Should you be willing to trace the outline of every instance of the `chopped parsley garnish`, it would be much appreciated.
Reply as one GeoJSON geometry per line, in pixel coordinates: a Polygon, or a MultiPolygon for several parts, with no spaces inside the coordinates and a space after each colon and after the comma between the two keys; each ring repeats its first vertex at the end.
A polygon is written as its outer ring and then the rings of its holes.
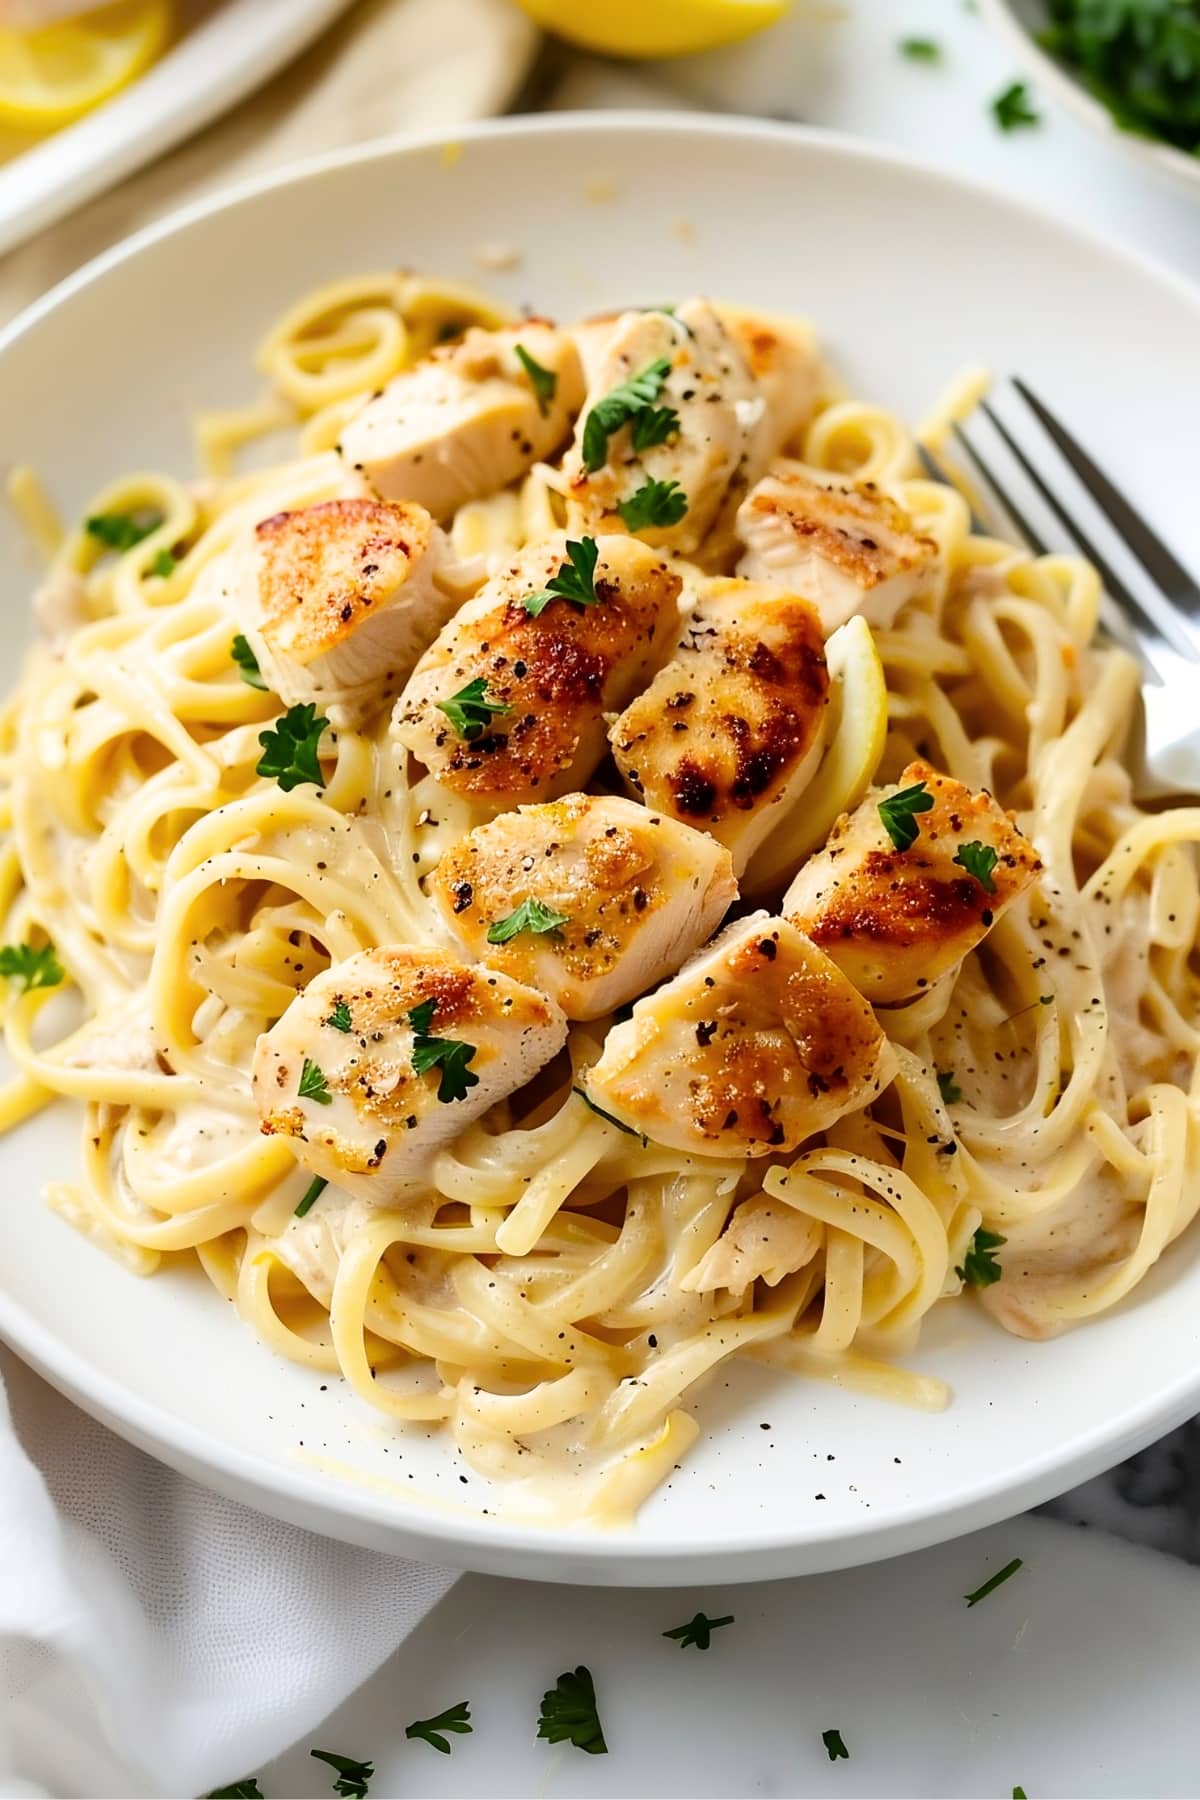
{"type": "Polygon", "coordinates": [[[18,945],[5,945],[0,948],[0,977],[18,981],[22,992],[58,986],[64,980],[64,971],[58,961],[53,944],[47,944],[37,949],[25,942],[18,945]]]}
{"type": "Polygon", "coordinates": [[[534,898],[527,898],[509,915],[492,923],[487,930],[487,943],[495,945],[505,944],[522,932],[541,934],[557,930],[570,922],[570,915],[558,912],[534,898]]]}
{"type": "Polygon", "coordinates": [[[305,1217],[328,1184],[327,1178],[315,1176],[296,1207],[294,1213],[294,1217],[305,1217]]]}
{"type": "Polygon", "coordinates": [[[171,575],[177,565],[178,560],[174,553],[168,548],[161,548],[150,562],[149,572],[153,575],[165,580],[171,575]]]}
{"type": "Polygon", "coordinates": [[[555,1686],[543,1695],[536,1736],[552,1743],[566,1741],[590,1754],[608,1754],[598,1713],[593,1678],[587,1667],[582,1665],[560,1675],[555,1686]]]}
{"type": "Polygon", "coordinates": [[[521,343],[514,345],[516,355],[528,376],[538,403],[539,411],[543,417],[547,414],[550,402],[554,399],[557,387],[557,373],[540,364],[525,348],[521,343]]]}
{"type": "Polygon", "coordinates": [[[1003,1269],[992,1253],[1007,1242],[1005,1238],[980,1227],[975,1233],[970,1247],[967,1251],[962,1266],[956,1268],[955,1273],[969,1286],[984,1287],[992,1285],[1002,1279],[1003,1269]]]}
{"type": "Polygon", "coordinates": [[[353,1029],[352,1018],[348,1004],[343,1000],[337,1000],[331,1013],[324,1019],[323,1023],[343,1033],[350,1033],[353,1029]]]}
{"type": "Polygon", "coordinates": [[[654,361],[626,382],[609,391],[590,410],[585,421],[582,446],[585,469],[591,474],[602,467],[607,457],[608,439],[623,425],[633,420],[657,399],[671,368],[670,358],[662,357],[654,361]]]}
{"type": "Polygon", "coordinates": [[[955,1081],[953,1071],[947,1072],[938,1071],[937,1076],[937,1083],[941,1097],[946,1105],[952,1105],[961,1101],[963,1097],[962,1091],[955,1081]]]}
{"type": "Polygon", "coordinates": [[[694,1647],[705,1652],[710,1646],[712,1632],[734,1622],[735,1615],[728,1615],[715,1619],[710,1619],[701,1611],[686,1623],[666,1631],[662,1635],[666,1638],[678,1641],[680,1648],[694,1647]]]}
{"type": "Polygon", "coordinates": [[[849,1760],[849,1752],[845,1745],[839,1730],[835,1728],[823,1731],[822,1738],[830,1762],[840,1759],[849,1760]]]}
{"type": "Polygon", "coordinates": [[[306,1057],[303,1062],[298,1091],[300,1097],[311,1099],[322,1105],[332,1104],[332,1099],[323,1070],[313,1061],[306,1057]]]}
{"type": "Polygon", "coordinates": [[[264,754],[255,768],[258,775],[275,779],[286,793],[305,782],[323,786],[324,780],[318,754],[319,743],[329,721],[316,712],[315,703],[291,706],[273,726],[258,735],[264,754]]]}
{"type": "Polygon", "coordinates": [[[238,666],[242,679],[247,685],[262,691],[268,691],[266,682],[261,675],[257,658],[246,637],[239,633],[232,638],[230,649],[231,660],[238,666]]]}
{"type": "Polygon", "coordinates": [[[992,100],[991,109],[998,125],[1003,131],[1008,132],[1024,127],[1035,126],[1041,122],[1040,115],[1032,105],[1027,83],[1019,80],[1012,83],[992,100]]]}
{"type": "Polygon", "coordinates": [[[508,704],[487,699],[487,678],[477,677],[447,700],[436,702],[437,709],[443,712],[458,735],[466,741],[474,741],[488,729],[493,719],[507,715],[512,709],[508,704]]]}
{"type": "Polygon", "coordinates": [[[1161,138],[1185,151],[1200,151],[1200,12],[1194,0],[1049,0],[1044,10],[1050,22],[1037,40],[1054,55],[1079,70],[1086,87],[1108,107],[1120,128],[1161,138]]]}
{"type": "Polygon", "coordinates": [[[925,783],[921,781],[888,797],[878,805],[879,815],[897,851],[906,852],[918,838],[919,828],[914,815],[934,809],[934,800],[925,783]]]}
{"type": "Polygon", "coordinates": [[[470,1722],[469,1702],[463,1700],[434,1718],[416,1721],[405,1728],[406,1739],[423,1739],[439,1752],[449,1755],[452,1749],[451,1744],[443,1733],[470,1734],[473,1728],[470,1722]]]}
{"type": "Polygon", "coordinates": [[[953,859],[955,864],[964,868],[980,885],[988,893],[996,893],[996,886],[992,873],[998,860],[998,853],[994,848],[979,841],[972,841],[961,846],[953,859]]]}
{"type": "Polygon", "coordinates": [[[442,1104],[464,1100],[468,1090],[478,1084],[480,1078],[468,1066],[477,1053],[477,1047],[465,1042],[429,1036],[437,1001],[428,999],[410,1010],[408,1020],[413,1031],[412,1064],[415,1074],[421,1075],[436,1067],[441,1069],[441,1077],[437,1097],[442,1104]]]}
{"type": "Polygon", "coordinates": [[[1012,1790],[1012,1800],[1027,1800],[1027,1796],[1024,1789],[1019,1786],[1015,1786],[1012,1790]]]}
{"type": "Polygon", "coordinates": [[[909,60],[931,63],[939,62],[942,57],[942,46],[934,39],[914,36],[902,39],[899,44],[900,52],[909,60]]]}
{"type": "Polygon", "coordinates": [[[211,1791],[205,1800],[264,1800],[255,1777],[250,1777],[226,1787],[211,1791]]]}
{"type": "Polygon", "coordinates": [[[161,514],[108,513],[88,517],[85,523],[86,532],[107,549],[120,553],[128,551],[157,529],[163,522],[161,514]]]}
{"type": "Polygon", "coordinates": [[[645,528],[663,528],[676,525],[688,511],[688,497],[676,480],[662,481],[650,479],[627,499],[618,504],[617,511],[628,529],[635,532],[645,528]]]}
{"type": "Polygon", "coordinates": [[[647,1137],[607,1112],[593,1101],[582,1088],[573,1087],[572,1092],[579,1097],[590,1111],[607,1123],[613,1126],[625,1134],[640,1138],[643,1147],[647,1147],[647,1137]]]}
{"type": "Polygon", "coordinates": [[[349,1800],[366,1800],[369,1791],[368,1784],[374,1776],[374,1767],[371,1761],[358,1761],[333,1753],[314,1749],[309,1752],[311,1756],[328,1764],[338,1772],[339,1777],[333,1786],[333,1791],[349,1800]]]}
{"type": "Polygon", "coordinates": [[[664,442],[680,430],[679,415],[673,408],[648,408],[634,416],[632,430],[632,445],[635,452],[639,454],[664,442]]]}
{"type": "Polygon", "coordinates": [[[1014,1575],[1023,1565],[1023,1559],[1015,1558],[971,1593],[964,1596],[968,1608],[973,1607],[1014,1575]]]}
{"type": "Polygon", "coordinates": [[[595,588],[595,574],[599,553],[595,538],[585,537],[578,541],[567,540],[566,547],[568,560],[561,565],[557,575],[549,580],[545,590],[525,596],[521,603],[527,613],[537,618],[554,599],[563,599],[583,608],[601,602],[595,588]]]}

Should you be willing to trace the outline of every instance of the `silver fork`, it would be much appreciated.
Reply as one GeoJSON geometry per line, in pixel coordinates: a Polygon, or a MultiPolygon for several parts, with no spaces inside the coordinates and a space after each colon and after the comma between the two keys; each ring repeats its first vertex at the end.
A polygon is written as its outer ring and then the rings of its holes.
{"type": "MultiPolygon", "coordinates": [[[[1200,585],[1069,431],[1019,377],[1011,381],[1029,428],[1050,444],[1093,502],[1105,526],[1125,547],[1148,580],[1127,582],[1052,486],[993,405],[983,399],[979,409],[1021,476],[1006,483],[997,472],[997,457],[988,458],[962,427],[953,425],[954,438],[1004,516],[999,533],[1017,536],[1036,556],[1050,553],[1053,547],[1037,528],[1014,490],[1023,482],[1038,498],[1072,548],[1091,560],[1105,585],[1100,617],[1107,635],[1135,655],[1144,673],[1141,741],[1132,747],[1137,792],[1141,798],[1200,793],[1200,585]]],[[[925,446],[917,446],[923,464],[934,480],[949,482],[947,470],[925,446]]],[[[972,511],[972,529],[985,533],[989,527],[972,511]]]]}

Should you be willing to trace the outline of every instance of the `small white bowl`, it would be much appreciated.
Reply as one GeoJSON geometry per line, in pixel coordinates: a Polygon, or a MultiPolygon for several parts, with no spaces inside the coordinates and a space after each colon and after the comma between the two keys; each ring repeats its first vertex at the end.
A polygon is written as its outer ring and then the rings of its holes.
{"type": "Polygon", "coordinates": [[[1171,145],[1122,129],[1104,105],[1092,95],[1079,77],[1043,49],[1035,35],[1047,24],[1046,0],[982,0],[983,11],[1014,51],[1029,76],[1037,82],[1042,91],[1092,127],[1118,143],[1137,161],[1196,194],[1200,189],[1200,157],[1191,156],[1171,145]]]}

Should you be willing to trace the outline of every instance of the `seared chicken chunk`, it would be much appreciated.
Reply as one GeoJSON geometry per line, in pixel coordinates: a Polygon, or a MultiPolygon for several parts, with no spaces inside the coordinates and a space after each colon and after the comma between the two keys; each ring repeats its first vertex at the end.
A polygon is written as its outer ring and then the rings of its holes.
{"type": "Polygon", "coordinates": [[[345,461],[387,499],[417,501],[444,523],[460,505],[497,492],[522,476],[535,462],[553,453],[567,436],[583,396],[583,376],[572,338],[544,321],[529,318],[516,327],[493,331],[473,328],[397,376],[345,424],[338,448],[345,461]]]}
{"type": "Polygon", "coordinates": [[[420,655],[463,596],[451,582],[443,534],[418,504],[394,505],[366,498],[341,498],[278,514],[260,522],[239,554],[229,596],[268,687],[288,704],[315,702],[337,727],[353,727],[394,698],[420,655]]]}
{"type": "Polygon", "coordinates": [[[895,1078],[896,1059],[868,1004],[824,954],[790,923],[761,912],[733,924],[660,989],[635,1004],[631,1018],[609,1031],[601,1058],[586,1074],[586,1090],[595,1104],[632,1129],[681,1152],[712,1156],[759,1156],[790,1151],[849,1111],[865,1106],[895,1078]]]}
{"type": "Polygon", "coordinates": [[[736,568],[739,574],[804,595],[817,607],[826,636],[858,613],[875,627],[889,628],[903,605],[935,587],[941,575],[937,544],[915,532],[910,518],[894,500],[873,483],[856,483],[834,476],[817,477],[795,466],[763,478],[751,491],[737,512],[737,532],[746,549],[736,568]]]}
{"type": "Polygon", "coordinates": [[[759,479],[771,461],[787,449],[811,420],[821,389],[824,374],[812,329],[797,320],[722,306],[718,311],[723,324],[741,350],[758,391],[757,420],[748,414],[745,421],[751,432],[747,448],[747,470],[750,482],[759,479]]]}
{"type": "Polygon", "coordinates": [[[736,1206],[721,1236],[679,1284],[684,1292],[707,1293],[723,1288],[739,1297],[757,1278],[772,1286],[813,1260],[823,1243],[823,1226],[780,1200],[760,1193],[736,1206]]]}
{"type": "Polygon", "coordinates": [[[522,807],[472,831],[439,865],[430,889],[446,923],[471,955],[552,996],[570,1019],[591,1019],[607,1014],[672,973],[714,931],[738,893],[729,854],[712,839],[623,798],[574,793],[549,804],[522,807]]]}
{"type": "Polygon", "coordinates": [[[712,834],[731,851],[737,873],[804,790],[821,757],[829,684],[820,621],[808,602],[737,578],[713,580],[687,621],[675,658],[618,718],[610,733],[615,761],[630,789],[652,806],[712,834]]]}
{"type": "Polygon", "coordinates": [[[257,1043],[253,1066],[253,1089],[264,1133],[289,1136],[300,1164],[358,1198],[382,1205],[426,1171],[433,1156],[497,1101],[519,1088],[556,1054],[566,1040],[566,1020],[551,1000],[498,972],[470,967],[448,953],[425,947],[398,946],[363,951],[317,975],[257,1043]]]}
{"type": "Polygon", "coordinates": [[[498,808],[525,800],[549,799],[581,786],[605,752],[604,711],[622,707],[657,667],[678,627],[679,576],[648,546],[628,536],[609,536],[575,545],[574,560],[562,538],[549,539],[522,549],[448,624],[418,664],[394,711],[392,735],[448,787],[498,808]],[[587,600],[550,595],[548,587],[567,568],[587,600]]]}
{"type": "Polygon", "coordinates": [[[761,415],[761,400],[742,354],[708,302],[693,298],[671,313],[658,310],[625,313],[615,322],[602,356],[591,356],[593,371],[571,451],[565,460],[569,530],[611,529],[618,517],[658,545],[689,554],[697,548],[711,526],[761,415]],[[637,523],[638,512],[621,513],[650,482],[678,484],[674,507],[661,523],[637,523]]]}
{"type": "Polygon", "coordinates": [[[1028,888],[1042,866],[1029,841],[987,792],[974,792],[920,760],[907,766],[898,784],[872,792],[855,811],[838,819],[823,850],[807,861],[784,896],[783,913],[818,944],[875,1005],[906,1000],[955,967],[982,938],[1000,914],[1028,888]],[[893,797],[919,786],[933,807],[908,813],[917,834],[908,849],[898,850],[879,808],[893,797]]]}

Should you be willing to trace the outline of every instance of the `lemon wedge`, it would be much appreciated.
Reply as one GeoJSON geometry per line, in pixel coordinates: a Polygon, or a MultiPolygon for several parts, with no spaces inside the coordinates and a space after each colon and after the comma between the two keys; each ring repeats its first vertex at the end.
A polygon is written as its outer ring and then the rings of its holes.
{"type": "Polygon", "coordinates": [[[789,9],[792,0],[517,0],[524,10],[545,29],[588,50],[633,59],[685,55],[731,44],[778,21],[789,9]]]}
{"type": "Polygon", "coordinates": [[[117,0],[90,12],[27,32],[0,28],[0,122],[31,132],[46,133],[68,124],[102,103],[142,73],[163,49],[171,25],[171,0],[117,0]]]}

